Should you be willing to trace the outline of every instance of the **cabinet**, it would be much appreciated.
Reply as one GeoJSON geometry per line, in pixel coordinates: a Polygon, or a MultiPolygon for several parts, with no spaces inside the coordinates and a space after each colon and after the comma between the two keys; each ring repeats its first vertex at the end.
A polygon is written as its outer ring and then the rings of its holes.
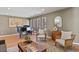
{"type": "Polygon", "coordinates": [[[52,34],[52,40],[55,41],[57,41],[55,40],[61,38],[61,31],[53,31],[52,34]]]}

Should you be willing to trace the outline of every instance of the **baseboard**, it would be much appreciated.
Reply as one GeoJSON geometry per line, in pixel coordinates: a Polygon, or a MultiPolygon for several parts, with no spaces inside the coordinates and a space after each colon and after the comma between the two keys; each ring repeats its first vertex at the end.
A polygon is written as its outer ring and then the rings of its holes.
{"type": "Polygon", "coordinates": [[[12,34],[10,35],[1,35],[0,37],[5,37],[10,36],[17,35],[19,34],[12,34]]]}

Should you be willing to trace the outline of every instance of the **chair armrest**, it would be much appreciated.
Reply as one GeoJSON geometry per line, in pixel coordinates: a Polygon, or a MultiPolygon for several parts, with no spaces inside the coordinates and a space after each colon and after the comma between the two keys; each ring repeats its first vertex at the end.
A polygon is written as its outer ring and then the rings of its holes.
{"type": "Polygon", "coordinates": [[[64,44],[66,48],[67,47],[71,47],[73,43],[73,40],[71,39],[66,39],[64,44]]]}
{"type": "Polygon", "coordinates": [[[69,42],[69,41],[73,42],[73,40],[71,39],[65,39],[65,42],[69,42]]]}

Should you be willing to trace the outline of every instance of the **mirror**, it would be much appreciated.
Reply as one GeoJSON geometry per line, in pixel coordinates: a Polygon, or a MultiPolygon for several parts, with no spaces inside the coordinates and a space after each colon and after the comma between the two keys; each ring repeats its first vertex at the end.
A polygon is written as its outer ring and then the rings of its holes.
{"type": "Polygon", "coordinates": [[[54,20],[55,25],[59,31],[60,29],[61,31],[62,25],[62,20],[61,16],[56,16],[54,20]]]}

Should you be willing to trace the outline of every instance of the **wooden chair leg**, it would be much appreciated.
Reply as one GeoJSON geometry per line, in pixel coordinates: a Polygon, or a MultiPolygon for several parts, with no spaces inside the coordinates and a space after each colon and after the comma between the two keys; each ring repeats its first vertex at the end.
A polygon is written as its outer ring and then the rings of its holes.
{"type": "Polygon", "coordinates": [[[68,48],[64,46],[64,51],[68,50],[66,49],[68,48]]]}
{"type": "Polygon", "coordinates": [[[20,48],[19,51],[20,52],[21,52],[20,48]]]}

